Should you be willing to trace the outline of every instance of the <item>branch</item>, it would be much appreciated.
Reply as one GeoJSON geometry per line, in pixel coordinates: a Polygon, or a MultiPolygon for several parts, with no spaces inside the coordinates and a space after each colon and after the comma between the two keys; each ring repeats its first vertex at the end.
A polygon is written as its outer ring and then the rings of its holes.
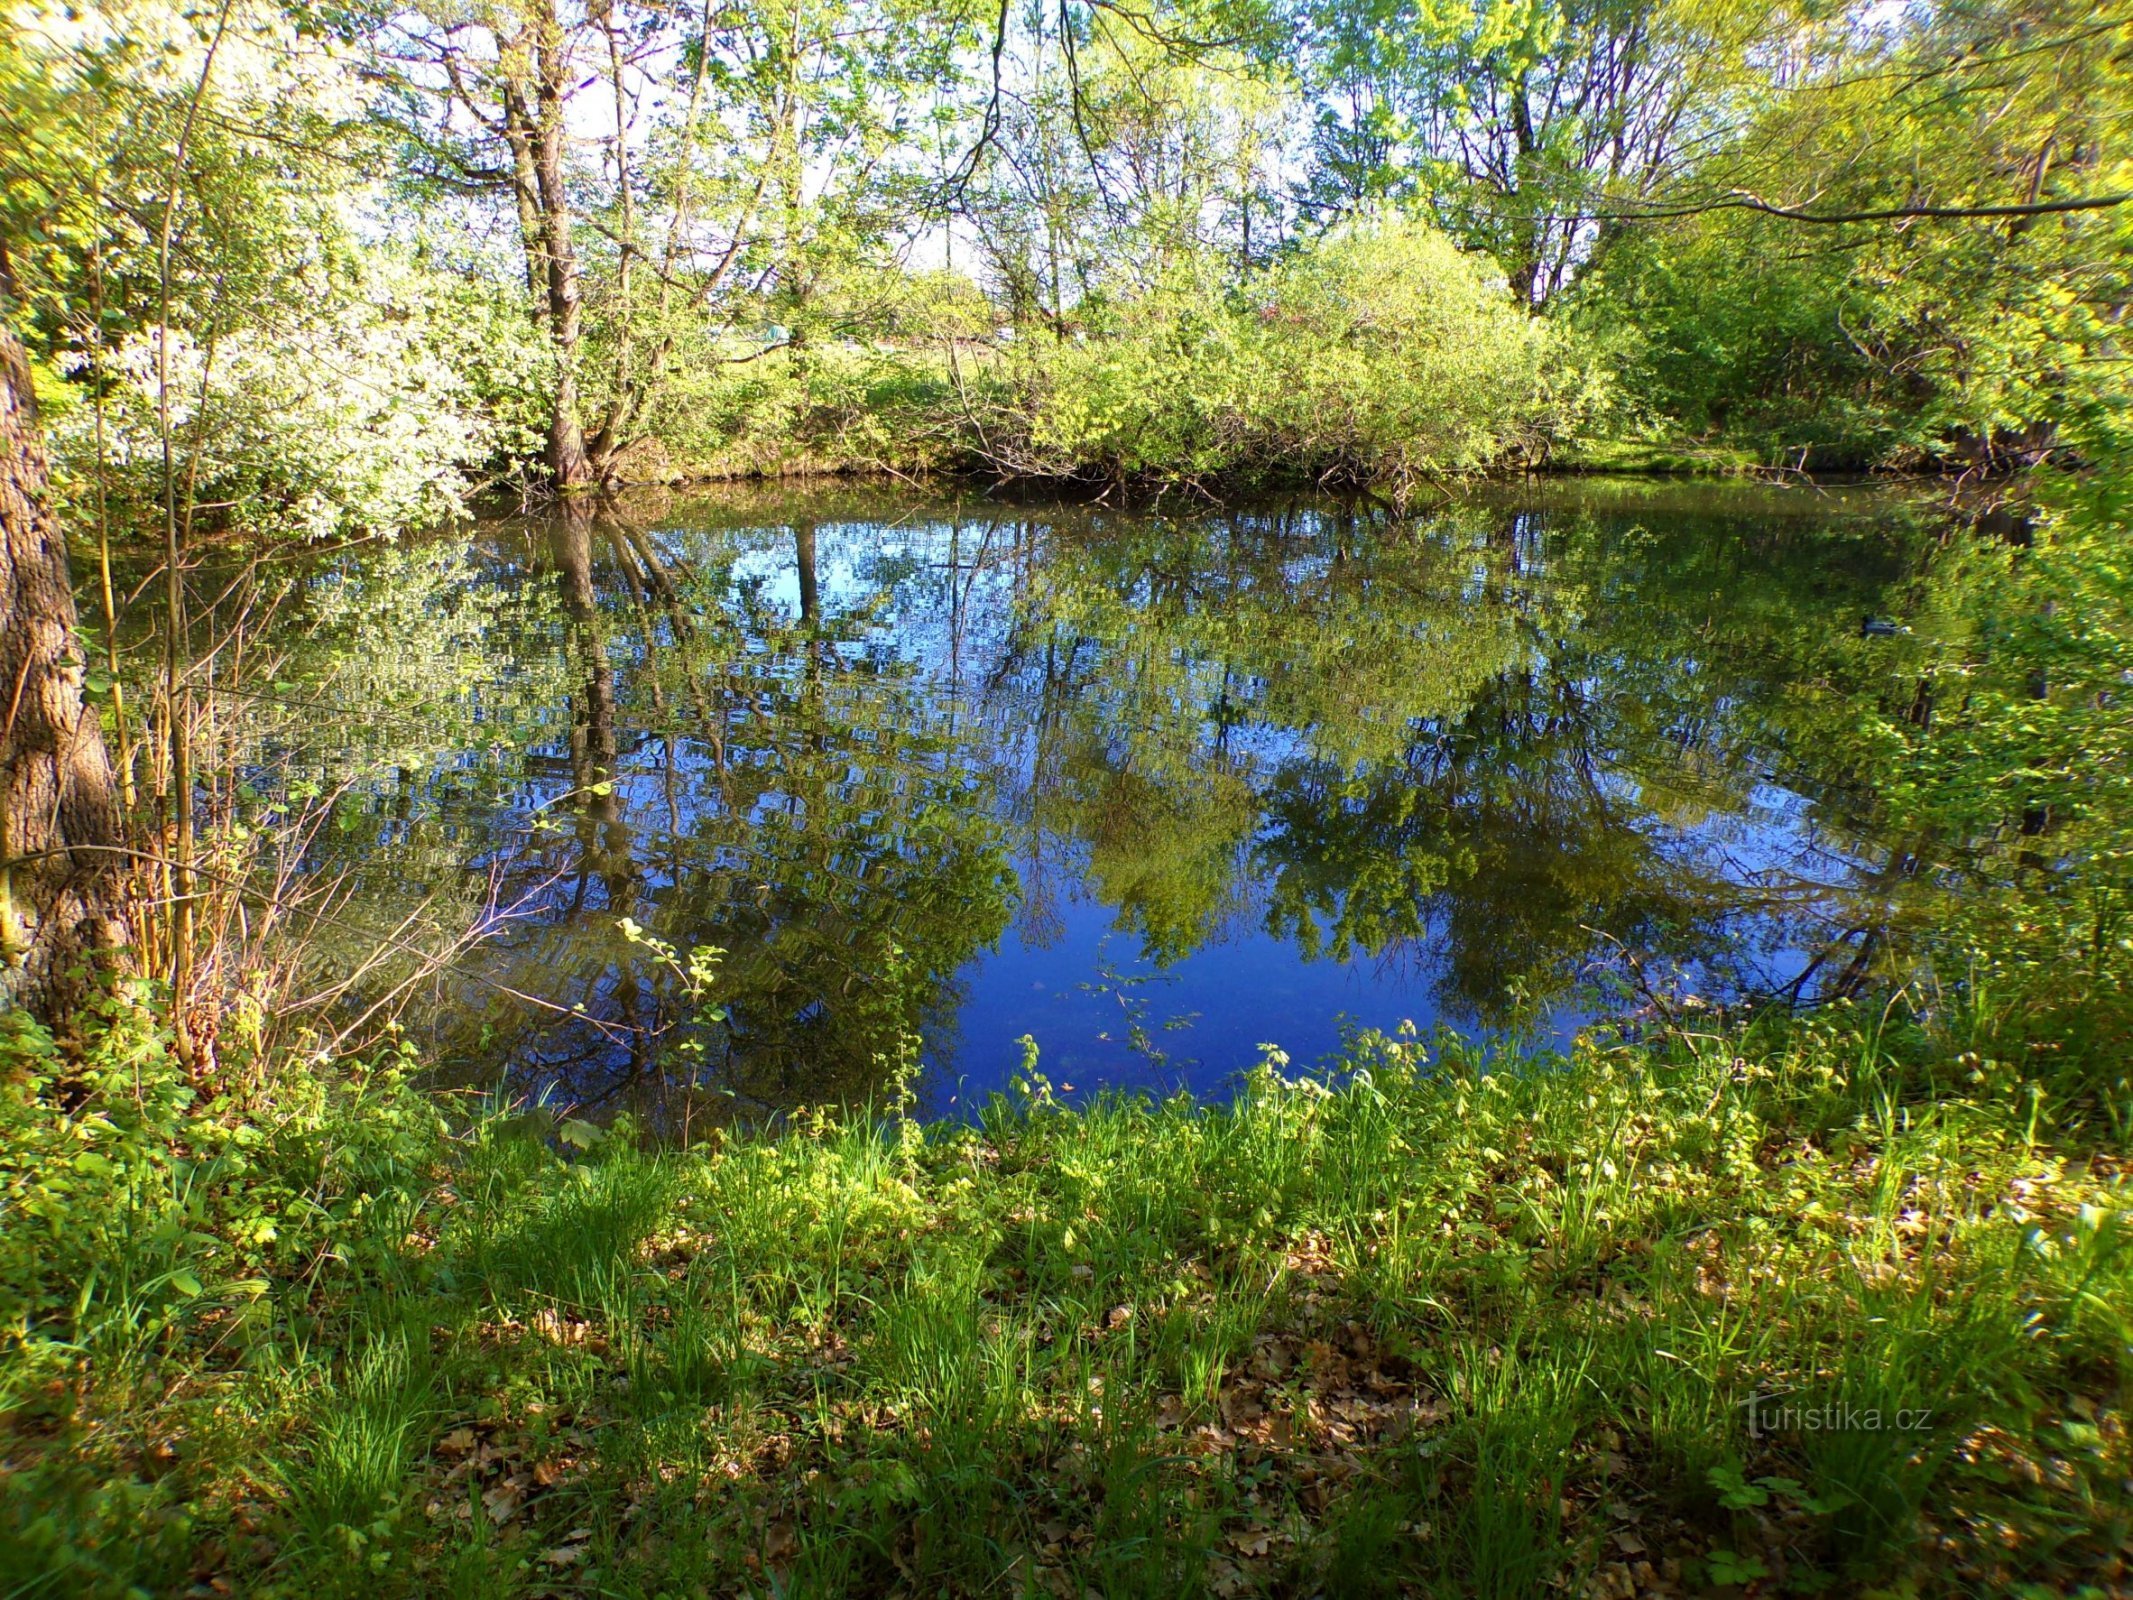
{"type": "MultiPolygon", "coordinates": [[[[1592,222],[1640,223],[1698,217],[1725,210],[1744,210],[1809,224],[1838,225],[1877,221],[2017,218],[2110,209],[2133,201],[2133,191],[2061,200],[1995,205],[1905,206],[1837,213],[1819,212],[1771,203],[1748,191],[1735,191],[1727,197],[1693,204],[1626,211],[1545,212],[1535,219],[1558,224],[1592,222]]],[[[1450,211],[1485,216],[1495,214],[1475,207],[1438,202],[1450,211]]]]}
{"type": "MultiPolygon", "coordinates": [[[[1962,206],[1911,206],[1843,213],[1820,213],[1776,205],[1740,190],[1732,198],[1706,206],[1673,213],[1649,213],[1645,215],[1693,215],[1706,210],[1745,209],[1789,220],[1820,224],[1843,224],[1872,221],[1916,219],[1982,219],[2035,216],[2107,209],[2133,201],[2133,192],[2062,200],[2004,205],[1962,206]]],[[[1633,213],[1627,220],[1638,220],[1633,213]]]]}

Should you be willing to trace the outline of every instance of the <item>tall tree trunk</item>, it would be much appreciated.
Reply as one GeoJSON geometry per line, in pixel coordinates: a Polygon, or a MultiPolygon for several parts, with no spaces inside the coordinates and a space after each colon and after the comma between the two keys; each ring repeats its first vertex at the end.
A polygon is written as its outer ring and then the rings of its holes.
{"type": "Polygon", "coordinates": [[[586,448],[578,389],[581,325],[581,292],[565,166],[567,107],[571,68],[569,35],[551,5],[533,11],[524,30],[502,43],[504,128],[513,153],[522,233],[531,278],[539,283],[544,299],[545,323],[557,360],[549,439],[549,466],[556,489],[566,491],[587,485],[596,474],[586,448]]]}
{"type": "Polygon", "coordinates": [[[540,242],[543,236],[539,200],[539,176],[531,136],[531,119],[518,111],[521,103],[513,87],[507,84],[504,91],[503,133],[513,159],[513,197],[518,218],[525,266],[529,314],[535,328],[545,331],[547,325],[544,251],[540,242]]]}
{"type": "Polygon", "coordinates": [[[90,965],[124,941],[119,906],[121,828],[114,776],[99,724],[83,699],[83,658],[65,545],[49,499],[48,463],[39,434],[27,356],[12,332],[0,326],[0,698],[0,957],[0,996],[61,1027],[86,991],[90,965]]]}
{"type": "Polygon", "coordinates": [[[571,215],[564,174],[565,98],[569,65],[560,27],[545,19],[539,49],[537,174],[545,236],[549,327],[558,355],[558,373],[550,443],[551,467],[559,490],[584,485],[594,475],[585,447],[577,384],[581,322],[581,294],[571,215]]]}
{"type": "Polygon", "coordinates": [[[1533,310],[1541,266],[1541,226],[1537,216],[1525,206],[1541,203],[1543,197],[1530,193],[1539,178],[1533,170],[1540,148],[1529,97],[1530,74],[1520,71],[1510,88],[1511,118],[1516,151],[1510,163],[1511,187],[1504,197],[1512,204],[1511,240],[1505,269],[1512,289],[1526,309],[1533,310]]]}

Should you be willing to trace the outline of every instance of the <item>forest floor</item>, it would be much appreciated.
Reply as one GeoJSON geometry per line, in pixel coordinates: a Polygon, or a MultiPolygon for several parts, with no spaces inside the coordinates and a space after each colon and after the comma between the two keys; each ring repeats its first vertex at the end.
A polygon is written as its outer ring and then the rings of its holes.
{"type": "Polygon", "coordinates": [[[116,1593],[365,1595],[1719,1595],[2127,1593],[2127,1379],[2133,1276],[2120,1141],[2061,1134],[1960,1039],[1851,1010],[1492,1064],[1449,1043],[1366,1036],[1337,1078],[1299,1082],[1270,1062],[1226,1105],[1110,1100],[1070,1110],[1035,1077],[968,1126],[815,1116],[678,1151],[547,1115],[443,1109],[392,1071],[285,1073],[211,1100],[184,1086],[140,998],[114,1007],[83,1070],[18,1021],[0,1044],[13,1069],[0,1096],[0,1565],[8,1596],[116,1593]]]}

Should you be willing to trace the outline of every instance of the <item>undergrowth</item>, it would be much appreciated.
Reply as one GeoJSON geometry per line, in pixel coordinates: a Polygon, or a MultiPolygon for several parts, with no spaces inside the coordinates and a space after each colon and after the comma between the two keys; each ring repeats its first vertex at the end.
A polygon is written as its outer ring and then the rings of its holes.
{"type": "Polygon", "coordinates": [[[1734,1033],[1579,1046],[1569,1058],[1493,1063],[1452,1043],[1365,1035],[1333,1078],[1297,1080],[1272,1056],[1230,1105],[1120,1099],[1064,1108],[1035,1071],[968,1126],[824,1115],[678,1152],[527,1108],[445,1105],[406,1086],[407,1061],[283,1071],[211,1099],[174,1069],[146,990],[113,1001],[86,1061],[63,1061],[26,1022],[9,1020],[0,1127],[0,1594],[1523,1595],[2122,1592],[2129,1320],[2126,1190],[2106,1126],[1940,1029],[1845,1009],[1734,1033]]]}

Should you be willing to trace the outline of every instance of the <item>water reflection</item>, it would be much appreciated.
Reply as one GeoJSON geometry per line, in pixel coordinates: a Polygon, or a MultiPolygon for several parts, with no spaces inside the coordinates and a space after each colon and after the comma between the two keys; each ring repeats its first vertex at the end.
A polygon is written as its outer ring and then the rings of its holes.
{"type": "Polygon", "coordinates": [[[1891,893],[1906,858],[1874,844],[1859,709],[1904,692],[1905,642],[1859,638],[1857,616],[1903,614],[1922,546],[1875,496],[1580,488],[1498,493],[1407,518],[1323,501],[1174,515],[920,502],[846,492],[589,505],[382,554],[345,554],[311,576],[286,632],[292,674],[349,685],[373,711],[297,753],[321,775],[374,770],[318,853],[355,870],[357,902],[381,920],[441,877],[513,914],[461,968],[429,1023],[431,1052],[458,1066],[507,1060],[521,1085],[560,1084],[577,1101],[714,1117],[868,1095],[919,1038],[935,1109],[1003,1082],[1033,1033],[1055,1080],[1218,1086],[1269,1041],[1308,1061],[1334,1046],[1344,1021],[1560,1031],[1582,1015],[1596,971],[1725,994],[1832,983],[1858,958],[1859,899],[1891,893]],[[714,1017],[685,994],[685,952],[721,947],[714,1017]]]}

